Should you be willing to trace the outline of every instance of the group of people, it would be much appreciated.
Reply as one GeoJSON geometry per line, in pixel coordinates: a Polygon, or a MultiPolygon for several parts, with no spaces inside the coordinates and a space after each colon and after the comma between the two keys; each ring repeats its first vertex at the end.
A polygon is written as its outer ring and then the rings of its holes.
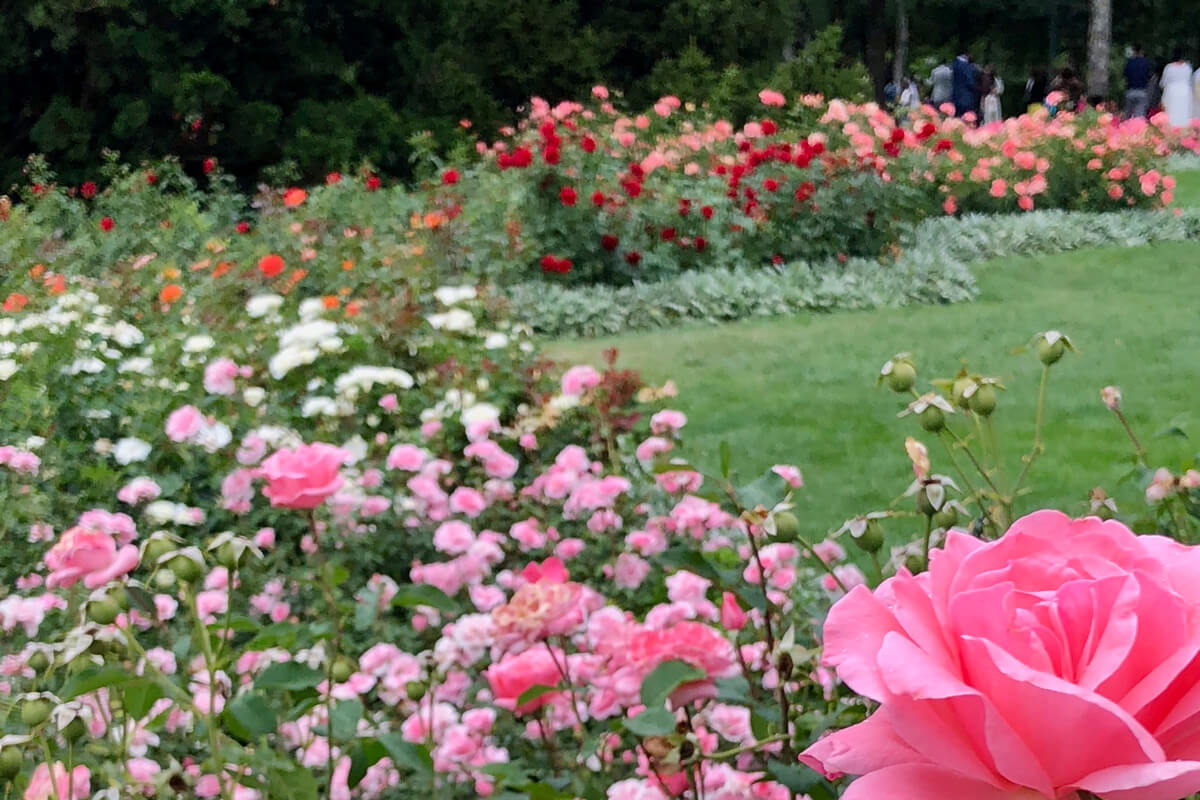
{"type": "Polygon", "coordinates": [[[1126,117],[1146,117],[1151,108],[1158,107],[1159,101],[1171,124],[1176,127],[1186,127],[1195,118],[1200,117],[1200,70],[1195,70],[1185,57],[1182,49],[1176,50],[1170,63],[1164,65],[1156,83],[1156,73],[1150,61],[1146,58],[1142,47],[1137,45],[1125,65],[1124,75],[1126,84],[1124,112],[1126,117]]]}
{"type": "MultiPolygon", "coordinates": [[[[952,66],[943,62],[934,69],[930,79],[931,89],[928,102],[938,108],[948,103],[953,105],[957,116],[964,116],[969,113],[985,124],[1001,120],[1003,116],[1001,98],[1004,91],[1004,83],[990,66],[979,69],[969,54],[964,53],[955,59],[952,66]]],[[[911,74],[904,78],[902,88],[891,84],[885,89],[885,95],[890,103],[894,104],[898,113],[923,106],[921,86],[911,74]]]]}

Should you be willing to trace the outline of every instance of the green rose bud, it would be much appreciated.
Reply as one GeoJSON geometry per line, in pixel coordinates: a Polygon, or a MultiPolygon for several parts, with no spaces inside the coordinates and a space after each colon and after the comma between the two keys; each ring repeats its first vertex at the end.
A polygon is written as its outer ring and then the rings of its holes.
{"type": "Polygon", "coordinates": [[[406,684],[406,692],[409,699],[414,701],[418,701],[425,696],[428,688],[425,683],[417,681],[411,681],[406,684]]]}
{"type": "Polygon", "coordinates": [[[216,549],[216,557],[219,564],[230,571],[236,570],[245,561],[246,551],[238,547],[233,543],[227,541],[216,549]]]}
{"type": "Polygon", "coordinates": [[[905,393],[911,390],[915,382],[916,370],[913,364],[907,361],[898,361],[893,363],[891,370],[885,377],[888,387],[898,393],[905,393]]]}
{"type": "Polygon", "coordinates": [[[178,544],[163,536],[159,536],[151,539],[146,544],[144,550],[145,561],[152,564],[157,563],[159,559],[169,553],[179,549],[178,544]]]}
{"type": "Polygon", "coordinates": [[[185,583],[189,583],[194,581],[201,577],[203,570],[201,565],[191,558],[183,555],[178,555],[169,560],[166,565],[169,570],[175,575],[178,580],[185,583]]]}
{"type": "Polygon", "coordinates": [[[7,780],[16,776],[19,772],[23,762],[24,758],[22,751],[16,747],[7,747],[0,751],[0,780],[7,780]]]}
{"type": "Polygon", "coordinates": [[[53,709],[52,703],[48,700],[44,698],[39,698],[23,701],[21,708],[21,718],[23,723],[30,728],[37,727],[46,721],[49,717],[53,709]]]}
{"type": "Polygon", "coordinates": [[[799,537],[800,529],[799,521],[793,513],[786,511],[782,511],[774,514],[776,529],[776,538],[782,542],[790,542],[794,541],[799,537]]]}
{"type": "Polygon", "coordinates": [[[28,665],[36,672],[41,672],[47,668],[50,664],[50,660],[44,651],[36,650],[30,656],[28,660],[28,665]]]}
{"type": "Polygon", "coordinates": [[[991,384],[981,384],[969,399],[969,409],[978,415],[986,417],[991,415],[995,409],[997,401],[996,389],[991,384]]]}
{"type": "Polygon", "coordinates": [[[882,547],[884,543],[884,533],[879,523],[873,519],[869,519],[862,534],[857,537],[852,537],[855,544],[858,548],[865,552],[870,553],[878,552],[882,547]]]}
{"type": "Polygon", "coordinates": [[[934,406],[929,406],[919,414],[918,418],[922,428],[930,432],[938,433],[945,428],[945,421],[943,412],[938,408],[934,406]]]}
{"type": "Polygon", "coordinates": [[[917,510],[925,516],[932,517],[938,510],[930,499],[926,487],[922,486],[918,491],[916,497],[916,502],[917,510]]]}
{"type": "Polygon", "coordinates": [[[958,522],[959,515],[955,507],[951,504],[945,504],[943,508],[932,515],[932,524],[936,528],[948,529],[953,526],[958,522]]]}
{"type": "Polygon", "coordinates": [[[975,383],[974,379],[964,376],[956,379],[952,386],[952,398],[954,403],[962,409],[968,408],[969,404],[969,400],[966,393],[975,383]]]}
{"type": "Polygon", "coordinates": [[[1043,364],[1048,366],[1057,363],[1063,356],[1065,352],[1065,340],[1061,338],[1056,339],[1053,343],[1049,342],[1043,337],[1038,340],[1037,350],[1039,359],[1043,364]]]}
{"type": "Polygon", "coordinates": [[[344,683],[356,670],[357,666],[354,661],[344,656],[340,656],[335,660],[331,670],[333,680],[338,683],[344,683]]]}
{"type": "Polygon", "coordinates": [[[120,611],[118,604],[109,597],[105,597],[99,600],[94,600],[88,603],[87,608],[87,618],[91,621],[101,625],[108,625],[113,623],[116,619],[120,611]]]}
{"type": "Polygon", "coordinates": [[[63,729],[62,734],[66,741],[71,742],[75,742],[86,733],[86,727],[82,719],[76,717],[63,729]]]}
{"type": "Polygon", "coordinates": [[[925,571],[926,563],[924,556],[917,554],[909,554],[905,560],[905,566],[912,574],[916,575],[925,571]]]}

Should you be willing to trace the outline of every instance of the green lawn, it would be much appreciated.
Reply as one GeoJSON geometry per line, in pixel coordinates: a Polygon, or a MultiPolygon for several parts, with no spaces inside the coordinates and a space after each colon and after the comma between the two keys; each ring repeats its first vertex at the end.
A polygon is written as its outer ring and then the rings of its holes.
{"type": "Polygon", "coordinates": [[[1190,171],[1177,174],[1176,204],[1183,206],[1200,207],[1200,171],[1190,171]]]}
{"type": "MultiPolygon", "coordinates": [[[[903,400],[873,385],[880,365],[898,351],[914,353],[921,379],[951,376],[966,358],[972,370],[1001,378],[1007,387],[994,418],[1011,473],[1031,441],[1039,365],[1032,352],[1012,353],[1038,331],[1056,329],[1068,333],[1083,352],[1066,356],[1052,371],[1048,404],[1047,453],[1032,470],[1034,492],[1022,501],[1024,510],[1046,505],[1084,512],[1088,490],[1101,484],[1120,500],[1137,496],[1137,486],[1117,484],[1131,449],[1115,420],[1099,401],[1099,389],[1109,383],[1121,386],[1133,424],[1159,462],[1174,466],[1200,449],[1193,441],[1154,435],[1174,420],[1187,427],[1188,416],[1200,407],[1200,247],[1190,242],[1137,248],[1082,251],[1052,257],[1003,259],[975,266],[982,294],[976,303],[780,318],[714,327],[697,326],[597,340],[554,343],[549,349],[560,359],[599,365],[603,348],[619,347],[622,364],[639,369],[651,382],[674,378],[681,392],[676,406],[688,413],[687,454],[697,465],[713,469],[721,440],[729,441],[739,475],[749,477],[777,462],[800,465],[807,483],[798,512],[810,535],[837,526],[850,515],[886,507],[912,480],[903,445],[905,435],[916,435],[930,445],[935,472],[951,472],[943,452],[911,419],[896,419],[903,400]]],[[[1180,188],[1200,204],[1200,175],[1191,174],[1180,188]]]]}

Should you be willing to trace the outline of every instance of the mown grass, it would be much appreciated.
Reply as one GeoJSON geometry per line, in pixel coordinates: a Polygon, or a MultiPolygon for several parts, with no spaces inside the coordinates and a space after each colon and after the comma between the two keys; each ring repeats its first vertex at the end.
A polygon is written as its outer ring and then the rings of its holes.
{"type": "MultiPolygon", "coordinates": [[[[1132,446],[1098,395],[1108,383],[1122,387],[1130,420],[1158,463],[1174,467],[1197,452],[1197,444],[1181,437],[1154,435],[1174,421],[1185,429],[1200,400],[1200,248],[1194,243],[1171,243],[1132,249],[1087,250],[1043,258],[1007,258],[975,266],[982,293],[976,303],[789,317],[711,327],[696,326],[595,340],[553,343],[548,349],[561,360],[599,364],[603,349],[618,347],[623,365],[639,369],[652,382],[673,378],[681,390],[676,406],[689,414],[686,454],[699,466],[715,470],[720,442],[729,441],[736,470],[748,479],[776,462],[796,463],[807,479],[798,512],[808,535],[818,535],[855,514],[886,507],[906,488],[912,476],[903,445],[905,436],[914,435],[929,444],[936,472],[951,472],[943,451],[913,420],[895,418],[905,400],[874,384],[880,366],[897,351],[913,352],[923,386],[931,378],[952,376],[965,362],[973,372],[999,377],[1005,386],[994,420],[1010,481],[1032,439],[1040,365],[1033,352],[1013,353],[1039,331],[1055,329],[1068,333],[1082,352],[1068,355],[1051,371],[1046,416],[1045,453],[1031,469],[1032,492],[1021,499],[1018,510],[1051,506],[1082,514],[1090,488],[1101,485],[1125,504],[1133,503],[1141,488],[1118,479],[1129,470],[1132,446]]],[[[1200,205],[1200,173],[1180,182],[1180,194],[1200,205]]]]}

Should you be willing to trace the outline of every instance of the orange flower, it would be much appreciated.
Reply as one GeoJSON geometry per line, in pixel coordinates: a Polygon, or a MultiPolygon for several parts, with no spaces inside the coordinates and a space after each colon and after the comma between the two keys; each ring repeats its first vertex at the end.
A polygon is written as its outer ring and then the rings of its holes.
{"type": "Polygon", "coordinates": [[[189,266],[189,270],[193,272],[200,271],[208,268],[212,264],[211,259],[207,258],[198,261],[189,266]]]}
{"type": "Polygon", "coordinates": [[[348,317],[354,317],[358,315],[360,311],[360,303],[357,301],[353,301],[348,303],[345,310],[345,315],[348,317]]]}
{"type": "Polygon", "coordinates": [[[348,287],[342,287],[338,289],[338,294],[344,297],[350,295],[352,290],[348,287]]]}
{"type": "Polygon", "coordinates": [[[425,228],[435,229],[441,225],[445,221],[443,217],[435,212],[430,212],[425,214],[423,221],[425,228]]]}
{"type": "Polygon", "coordinates": [[[232,267],[231,262],[220,261],[214,269],[212,275],[214,278],[219,277],[229,272],[232,267]]]}
{"type": "Polygon", "coordinates": [[[12,293],[5,300],[2,307],[3,311],[7,313],[14,313],[19,312],[24,308],[28,301],[27,297],[18,293],[12,293]]]}
{"type": "Polygon", "coordinates": [[[273,278],[281,274],[285,267],[284,259],[280,256],[274,253],[261,257],[258,263],[258,270],[265,276],[269,278],[273,278]]]}
{"type": "Polygon", "coordinates": [[[34,265],[29,271],[29,276],[34,279],[40,278],[45,271],[45,266],[39,263],[34,265]]]}
{"type": "Polygon", "coordinates": [[[291,274],[290,279],[291,283],[296,283],[304,279],[307,275],[307,271],[302,269],[297,269],[291,274]]]}
{"type": "Polygon", "coordinates": [[[354,262],[348,259],[341,262],[341,266],[342,270],[347,271],[351,271],[354,267],[354,262]]]}
{"type": "Polygon", "coordinates": [[[331,295],[326,295],[321,298],[325,309],[335,309],[340,305],[340,301],[338,297],[331,295]]]}
{"type": "Polygon", "coordinates": [[[304,189],[293,187],[285,191],[283,198],[284,204],[289,207],[296,207],[304,203],[307,197],[307,193],[304,189]]]}
{"type": "Polygon", "coordinates": [[[179,300],[184,294],[183,289],[177,284],[171,283],[163,287],[159,294],[159,298],[162,303],[169,305],[179,300]]]}
{"type": "Polygon", "coordinates": [[[163,270],[161,274],[164,279],[173,280],[180,277],[180,271],[174,267],[168,267],[163,270]]]}
{"type": "Polygon", "coordinates": [[[61,275],[53,275],[45,279],[44,286],[47,287],[49,294],[54,295],[58,295],[65,292],[65,278],[61,275]]]}

